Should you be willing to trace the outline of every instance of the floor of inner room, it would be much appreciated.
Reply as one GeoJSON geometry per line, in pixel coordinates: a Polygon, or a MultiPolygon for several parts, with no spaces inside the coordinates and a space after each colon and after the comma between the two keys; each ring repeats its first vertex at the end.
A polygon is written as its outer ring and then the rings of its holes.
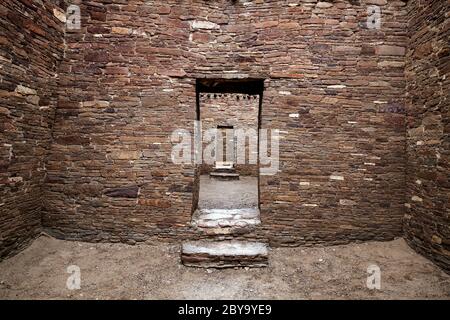
{"type": "Polygon", "coordinates": [[[249,176],[240,176],[239,180],[220,180],[211,178],[207,175],[201,175],[200,180],[199,202],[198,209],[228,209],[251,208],[258,208],[258,178],[249,176]]]}
{"type": "Polygon", "coordinates": [[[242,176],[237,180],[221,180],[205,175],[201,175],[200,180],[199,200],[198,209],[193,216],[193,225],[207,232],[218,233],[229,233],[238,228],[242,228],[253,227],[260,224],[260,213],[258,207],[258,178],[249,176],[242,176]]]}
{"type": "Polygon", "coordinates": [[[428,260],[417,254],[401,239],[389,242],[375,242],[328,247],[275,248],[270,251],[271,264],[266,268],[212,269],[191,268],[180,265],[180,246],[170,244],[140,245],[70,242],[42,236],[29,247],[12,258],[0,262],[0,299],[201,299],[411,299],[450,299],[450,277],[428,260]],[[369,290],[366,285],[368,274],[367,269],[370,264],[379,265],[381,272],[381,290],[369,290]],[[69,275],[67,268],[73,264],[80,268],[81,284],[79,290],[69,290],[66,285],[69,275]]]}

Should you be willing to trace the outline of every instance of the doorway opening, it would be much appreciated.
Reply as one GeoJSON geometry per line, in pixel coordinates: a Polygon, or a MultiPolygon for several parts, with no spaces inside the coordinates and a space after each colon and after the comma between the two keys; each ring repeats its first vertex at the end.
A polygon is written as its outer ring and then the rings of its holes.
{"type": "Polygon", "coordinates": [[[262,79],[229,80],[225,79],[198,79],[196,84],[197,110],[196,117],[200,124],[202,140],[202,154],[203,160],[196,168],[196,181],[199,185],[195,189],[198,194],[194,196],[192,224],[199,229],[216,234],[231,233],[235,230],[252,228],[260,224],[259,179],[259,138],[260,118],[264,83],[262,79]]]}

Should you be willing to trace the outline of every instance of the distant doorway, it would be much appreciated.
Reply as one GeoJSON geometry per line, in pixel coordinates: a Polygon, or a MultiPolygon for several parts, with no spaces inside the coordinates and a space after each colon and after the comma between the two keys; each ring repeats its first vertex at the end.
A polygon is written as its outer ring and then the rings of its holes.
{"type": "Polygon", "coordinates": [[[221,152],[216,152],[215,169],[231,169],[235,167],[236,159],[236,143],[234,126],[218,125],[217,128],[216,145],[216,150],[221,152]]]}

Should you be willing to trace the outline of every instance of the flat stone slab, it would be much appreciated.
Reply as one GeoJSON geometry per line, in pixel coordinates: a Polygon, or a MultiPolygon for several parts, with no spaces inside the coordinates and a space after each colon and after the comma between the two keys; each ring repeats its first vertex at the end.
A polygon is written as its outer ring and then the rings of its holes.
{"type": "Polygon", "coordinates": [[[268,248],[266,244],[259,242],[237,241],[219,241],[215,242],[195,241],[182,244],[181,260],[184,265],[189,266],[211,268],[244,267],[264,267],[268,265],[268,248]]]}
{"type": "Polygon", "coordinates": [[[259,209],[255,208],[241,208],[239,209],[201,209],[196,211],[193,218],[192,225],[197,228],[204,229],[205,232],[212,234],[229,234],[236,230],[252,229],[261,223],[259,209]]]}
{"type": "Polygon", "coordinates": [[[210,175],[211,178],[222,180],[239,180],[240,176],[238,173],[224,172],[211,172],[210,175]]]}
{"type": "Polygon", "coordinates": [[[233,162],[216,162],[215,167],[215,169],[233,169],[233,162]]]}

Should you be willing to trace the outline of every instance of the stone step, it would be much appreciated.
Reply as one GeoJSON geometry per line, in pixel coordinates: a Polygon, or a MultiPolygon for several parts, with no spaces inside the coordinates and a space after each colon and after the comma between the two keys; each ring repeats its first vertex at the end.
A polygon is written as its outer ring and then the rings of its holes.
{"type": "Polygon", "coordinates": [[[211,172],[217,173],[221,172],[219,173],[236,173],[236,169],[234,168],[229,169],[227,168],[214,168],[211,172]]]}
{"type": "Polygon", "coordinates": [[[224,180],[239,180],[239,174],[234,172],[217,172],[213,171],[215,172],[210,172],[210,177],[215,179],[224,180]]]}
{"type": "Polygon", "coordinates": [[[249,267],[266,267],[268,264],[268,248],[266,244],[259,242],[237,241],[220,241],[216,242],[198,241],[184,243],[182,246],[181,259],[183,264],[187,266],[209,268],[249,267]]]}
{"type": "Polygon", "coordinates": [[[223,235],[237,233],[241,234],[249,232],[255,228],[256,226],[261,224],[260,216],[260,212],[258,208],[240,208],[238,209],[199,209],[193,214],[192,226],[203,231],[204,233],[209,234],[223,235]]]}
{"type": "Polygon", "coordinates": [[[234,168],[233,162],[216,162],[215,166],[215,170],[219,170],[223,169],[228,170],[233,170],[234,168]]]}

